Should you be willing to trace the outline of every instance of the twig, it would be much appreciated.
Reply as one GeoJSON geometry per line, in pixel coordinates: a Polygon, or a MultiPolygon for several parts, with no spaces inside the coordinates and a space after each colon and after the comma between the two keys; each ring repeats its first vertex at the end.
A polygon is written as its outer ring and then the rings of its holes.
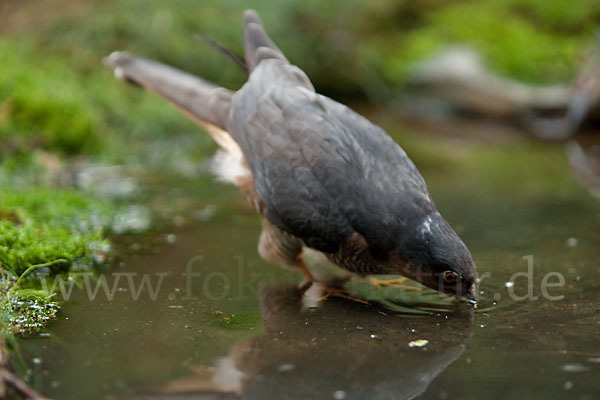
{"type": "Polygon", "coordinates": [[[19,377],[5,368],[0,368],[0,376],[3,382],[5,383],[26,399],[35,400],[50,400],[46,397],[45,397],[33,389],[19,377]]]}
{"type": "Polygon", "coordinates": [[[8,359],[8,355],[2,338],[0,338],[0,398],[5,398],[6,394],[6,387],[9,386],[26,399],[37,400],[50,400],[43,396],[30,387],[19,377],[7,369],[8,359]]]}

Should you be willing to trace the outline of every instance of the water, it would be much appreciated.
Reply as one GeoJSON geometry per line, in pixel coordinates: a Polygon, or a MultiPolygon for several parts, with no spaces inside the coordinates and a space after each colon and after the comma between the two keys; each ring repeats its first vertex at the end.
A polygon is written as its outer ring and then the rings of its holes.
{"type": "MultiPolygon", "coordinates": [[[[382,307],[332,299],[315,311],[302,310],[299,274],[263,262],[255,252],[260,223],[234,191],[220,189],[198,201],[198,208],[217,203],[217,216],[205,222],[191,222],[181,229],[147,236],[119,238],[122,256],[105,272],[110,287],[120,272],[113,300],[109,301],[102,289],[91,302],[85,289],[75,289],[63,309],[62,318],[50,325],[51,338],[25,338],[20,344],[33,369],[34,387],[56,399],[235,399],[400,399],[555,398],[596,399],[600,394],[600,205],[572,180],[560,147],[535,144],[470,145],[437,139],[400,138],[423,171],[440,210],[456,228],[472,250],[481,278],[478,312],[464,311],[419,316],[395,313],[382,307]],[[154,301],[146,289],[133,301],[128,279],[137,287],[146,273],[154,288],[162,275],[162,283],[154,301]],[[532,260],[532,294],[537,300],[511,299],[510,291],[523,298],[528,292],[528,277],[520,276],[507,285],[514,273],[526,273],[532,260]],[[547,287],[546,297],[541,289],[544,278],[551,272],[562,274],[564,285],[547,287]],[[422,347],[410,347],[408,343],[422,339],[429,341],[422,347]]],[[[550,275],[546,282],[560,283],[558,275],[550,275]]]]}

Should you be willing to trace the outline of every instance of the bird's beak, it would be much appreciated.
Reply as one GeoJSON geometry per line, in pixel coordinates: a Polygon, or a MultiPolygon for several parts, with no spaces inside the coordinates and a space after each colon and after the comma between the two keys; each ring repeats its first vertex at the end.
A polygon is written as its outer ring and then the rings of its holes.
{"type": "Polygon", "coordinates": [[[477,303],[474,293],[470,293],[472,292],[465,294],[464,298],[468,304],[472,305],[470,306],[476,307],[477,303]]]}

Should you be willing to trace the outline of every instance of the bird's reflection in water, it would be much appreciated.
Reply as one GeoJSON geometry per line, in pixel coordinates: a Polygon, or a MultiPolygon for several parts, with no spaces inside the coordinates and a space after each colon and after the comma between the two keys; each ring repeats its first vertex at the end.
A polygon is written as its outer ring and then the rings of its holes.
{"type": "Polygon", "coordinates": [[[411,399],[424,392],[434,379],[462,354],[473,332],[473,315],[469,312],[427,316],[409,316],[385,312],[371,306],[334,299],[325,301],[317,310],[300,311],[302,290],[282,286],[261,289],[261,308],[264,319],[265,333],[236,343],[229,352],[212,367],[196,367],[195,375],[176,380],[153,394],[137,398],[166,399],[389,399],[411,399]],[[425,347],[410,347],[408,343],[420,339],[429,340],[425,347]]]}

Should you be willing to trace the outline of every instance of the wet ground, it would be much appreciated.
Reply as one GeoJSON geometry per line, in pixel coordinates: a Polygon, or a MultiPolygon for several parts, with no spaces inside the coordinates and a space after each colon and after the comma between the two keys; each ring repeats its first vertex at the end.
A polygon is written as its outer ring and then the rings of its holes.
{"type": "MultiPolygon", "coordinates": [[[[196,200],[201,218],[186,218],[183,227],[151,235],[117,238],[120,256],[101,274],[107,281],[90,301],[98,281],[81,279],[81,288],[75,288],[63,308],[63,317],[50,325],[46,337],[21,339],[22,350],[33,369],[34,387],[56,399],[234,399],[415,399],[598,398],[600,390],[600,204],[571,178],[561,146],[534,144],[483,145],[483,150],[435,139],[417,143],[408,137],[408,154],[414,154],[440,209],[471,248],[481,277],[478,311],[441,312],[423,316],[393,312],[384,307],[333,299],[316,310],[303,309],[299,274],[263,262],[255,252],[260,224],[233,189],[218,188],[196,200]],[[145,278],[152,288],[136,292],[145,278]],[[217,212],[211,219],[209,209],[215,203],[217,212]]],[[[202,178],[197,187],[205,187],[210,178],[202,178]]]]}

